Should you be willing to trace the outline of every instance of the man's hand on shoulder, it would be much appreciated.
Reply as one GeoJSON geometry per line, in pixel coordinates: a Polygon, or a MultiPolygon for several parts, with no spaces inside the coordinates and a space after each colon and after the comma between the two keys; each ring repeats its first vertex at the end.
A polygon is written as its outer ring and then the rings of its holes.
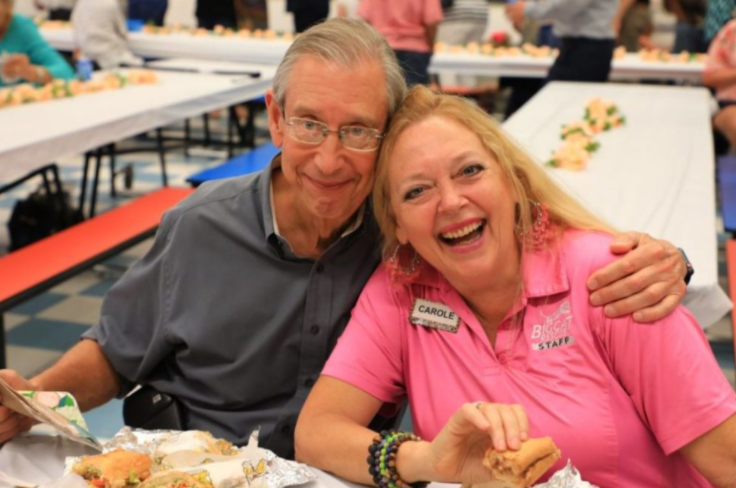
{"type": "Polygon", "coordinates": [[[667,316],[675,309],[685,295],[686,289],[684,279],[687,269],[682,253],[673,245],[667,241],[655,239],[647,234],[635,232],[617,234],[610,247],[612,253],[624,255],[607,266],[593,273],[586,284],[591,292],[590,301],[595,306],[605,305],[604,312],[610,318],[632,314],[636,322],[652,322],[667,316]]]}
{"type": "MultiPolygon", "coordinates": [[[[15,412],[2,405],[2,398],[0,398],[0,445],[13,438],[20,433],[30,430],[33,424],[32,419],[15,412]]],[[[17,390],[34,390],[35,388],[31,382],[23,378],[14,370],[0,370],[0,377],[13,388],[17,390]]]]}

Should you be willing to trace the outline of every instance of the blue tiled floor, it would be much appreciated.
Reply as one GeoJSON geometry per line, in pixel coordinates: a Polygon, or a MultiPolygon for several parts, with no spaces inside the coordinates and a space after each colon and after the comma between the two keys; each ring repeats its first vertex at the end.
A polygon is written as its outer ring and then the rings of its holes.
{"type": "Polygon", "coordinates": [[[103,279],[86,289],[79,293],[82,295],[103,297],[112,286],[114,285],[115,281],[108,279],[103,279]]]}
{"type": "Polygon", "coordinates": [[[80,335],[90,327],[90,326],[56,320],[51,320],[35,317],[10,330],[7,334],[7,344],[59,351],[63,351],[68,349],[79,341],[80,335]]]}
{"type": "Polygon", "coordinates": [[[36,315],[42,312],[46,309],[68,298],[67,295],[49,292],[37,296],[19,305],[13,309],[14,313],[25,315],[36,315]]]}

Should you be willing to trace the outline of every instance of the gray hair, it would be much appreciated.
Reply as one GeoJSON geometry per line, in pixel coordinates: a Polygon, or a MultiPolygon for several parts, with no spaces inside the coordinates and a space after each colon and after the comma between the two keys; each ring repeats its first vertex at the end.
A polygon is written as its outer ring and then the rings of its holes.
{"type": "Polygon", "coordinates": [[[284,106],[286,91],[291,73],[296,62],[304,55],[310,55],[343,68],[351,68],[362,62],[369,61],[380,61],[385,76],[388,117],[390,118],[400,105],[407,91],[406,83],[401,69],[392,50],[384,38],[368,24],[362,20],[335,18],[313,26],[297,37],[287,51],[276,72],[273,83],[274,98],[280,106],[284,106]]]}

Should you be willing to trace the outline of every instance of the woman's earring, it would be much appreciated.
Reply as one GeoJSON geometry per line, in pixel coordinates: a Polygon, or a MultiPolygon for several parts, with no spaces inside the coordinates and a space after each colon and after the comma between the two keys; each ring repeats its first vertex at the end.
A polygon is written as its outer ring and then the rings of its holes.
{"type": "Polygon", "coordinates": [[[550,235],[549,213],[546,205],[538,202],[531,202],[533,206],[532,214],[534,218],[532,226],[532,233],[531,237],[533,246],[537,248],[544,246],[549,239],[550,235]]]}
{"type": "Polygon", "coordinates": [[[551,236],[551,228],[549,220],[549,213],[546,205],[535,201],[529,200],[531,217],[532,217],[532,225],[530,231],[524,231],[521,220],[521,209],[518,203],[515,204],[515,220],[516,232],[519,239],[534,248],[540,248],[544,246],[551,236]]]}
{"type": "Polygon", "coordinates": [[[401,265],[402,257],[407,257],[408,248],[399,244],[396,247],[390,257],[384,261],[392,282],[405,283],[411,282],[418,277],[421,272],[422,264],[421,259],[416,251],[410,246],[413,253],[411,260],[408,266],[401,265]]]}

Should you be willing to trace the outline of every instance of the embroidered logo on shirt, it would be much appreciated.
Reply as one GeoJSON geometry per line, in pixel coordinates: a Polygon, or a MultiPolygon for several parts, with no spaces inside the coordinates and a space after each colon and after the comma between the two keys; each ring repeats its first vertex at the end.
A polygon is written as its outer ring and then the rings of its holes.
{"type": "Polygon", "coordinates": [[[410,323],[453,333],[457,333],[459,322],[459,317],[446,305],[422,299],[415,299],[409,319],[410,323]]]}
{"type": "Polygon", "coordinates": [[[544,322],[541,324],[532,325],[531,334],[531,346],[533,350],[541,351],[568,346],[574,343],[574,337],[572,334],[572,320],[571,307],[569,301],[564,301],[555,312],[548,316],[544,316],[544,322]]]}

